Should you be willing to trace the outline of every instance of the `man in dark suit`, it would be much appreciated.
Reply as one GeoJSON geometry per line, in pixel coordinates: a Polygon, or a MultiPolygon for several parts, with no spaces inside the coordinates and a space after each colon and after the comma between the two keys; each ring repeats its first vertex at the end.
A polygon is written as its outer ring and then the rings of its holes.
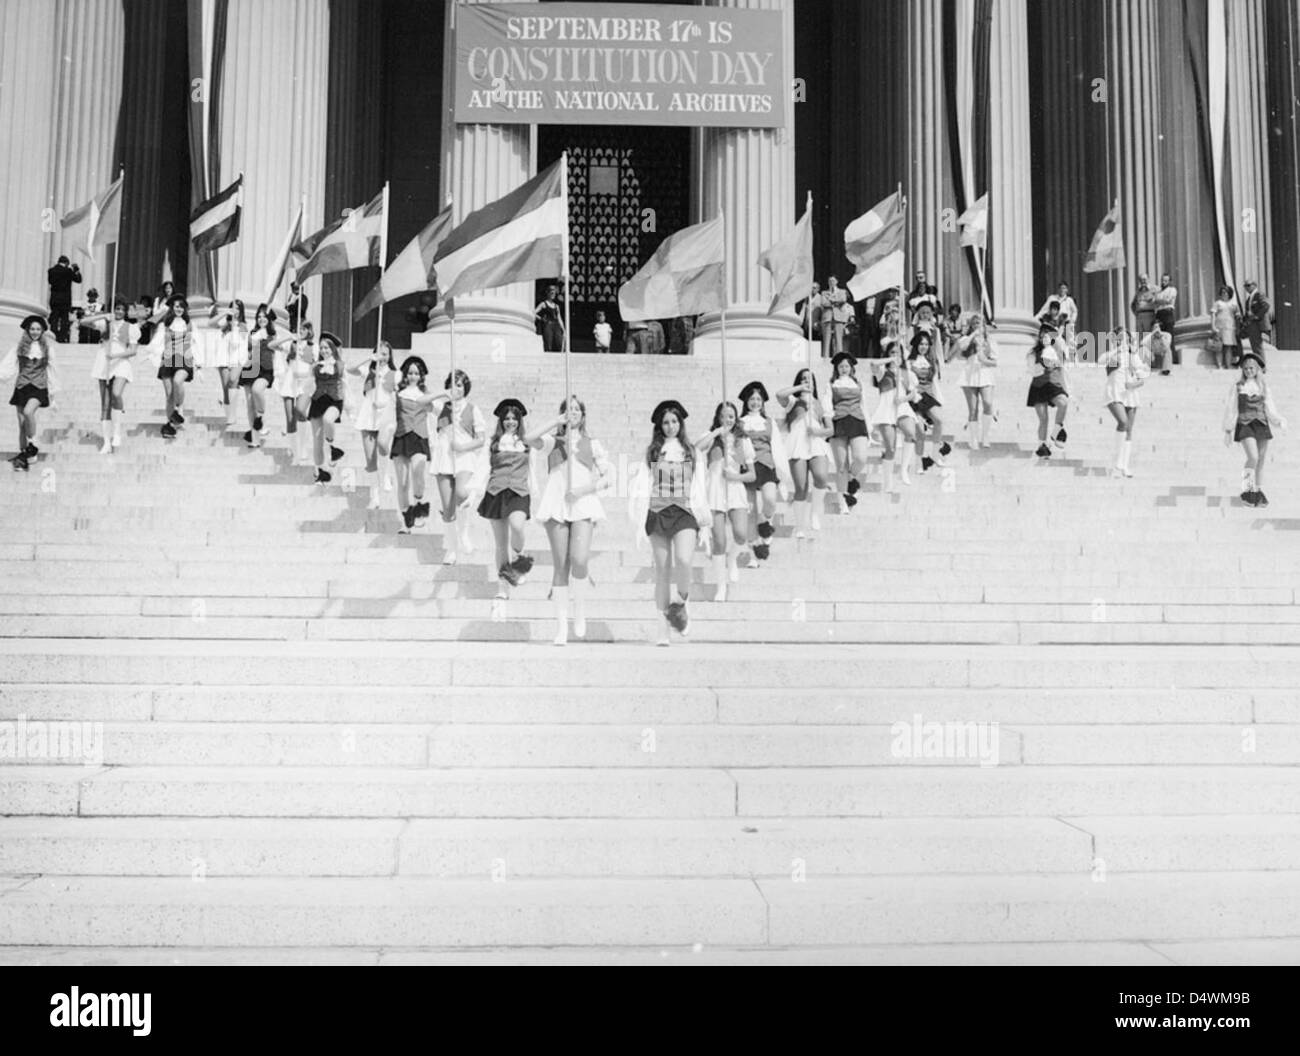
{"type": "Polygon", "coordinates": [[[932,309],[935,319],[939,318],[943,313],[943,304],[937,293],[937,287],[928,283],[926,273],[922,270],[918,270],[915,274],[914,285],[907,298],[908,320],[914,319],[922,305],[928,304],[932,309]]]}
{"type": "Polygon", "coordinates": [[[298,332],[300,322],[307,318],[308,306],[308,297],[302,291],[298,282],[294,281],[290,283],[290,296],[286,304],[286,308],[289,329],[294,332],[298,332]]]}
{"type": "Polygon", "coordinates": [[[57,341],[61,343],[69,342],[70,315],[73,302],[72,293],[72,285],[83,281],[78,265],[71,265],[68,256],[60,256],[55,266],[48,269],[47,276],[50,289],[49,302],[50,311],[49,315],[50,327],[57,341]]]}
{"type": "Polygon", "coordinates": [[[1244,333],[1250,343],[1251,349],[1263,362],[1264,356],[1263,346],[1266,338],[1271,338],[1271,305],[1262,293],[1258,291],[1256,282],[1251,278],[1244,283],[1245,292],[1242,315],[1244,333]]]}

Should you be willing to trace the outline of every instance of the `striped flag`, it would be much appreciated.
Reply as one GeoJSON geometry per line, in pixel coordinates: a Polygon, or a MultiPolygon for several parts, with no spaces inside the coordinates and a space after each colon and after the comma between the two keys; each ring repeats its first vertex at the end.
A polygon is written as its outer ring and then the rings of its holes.
{"type": "Polygon", "coordinates": [[[92,261],[94,260],[93,246],[104,244],[115,243],[119,240],[121,204],[121,194],[124,176],[120,176],[111,185],[84,205],[65,215],[60,221],[61,228],[66,229],[86,225],[73,247],[81,252],[92,261]]]}
{"type": "Polygon", "coordinates": [[[209,252],[236,241],[240,235],[242,177],[242,173],[233,184],[215,196],[201,203],[192,213],[190,227],[191,239],[196,253],[209,252]]]}
{"type": "Polygon", "coordinates": [[[1092,240],[1083,265],[1083,272],[1088,273],[1123,268],[1126,262],[1120,223],[1120,206],[1117,200],[1102,222],[1092,240]]]}
{"type": "Polygon", "coordinates": [[[354,312],[354,319],[358,320],[380,305],[406,295],[437,288],[434,259],[440,246],[452,229],[452,211],[449,206],[424,228],[395,258],[382,275],[379,282],[363,299],[354,312]]]}
{"type": "Polygon", "coordinates": [[[901,192],[896,192],[845,227],[845,256],[857,269],[847,285],[853,299],[860,301],[883,290],[902,286],[904,281],[904,208],[901,192]]]}
{"type": "Polygon", "coordinates": [[[263,302],[267,304],[272,303],[280,287],[294,247],[301,237],[304,209],[304,205],[301,200],[297,211],[279,251],[270,268],[266,282],[267,292],[263,302]]]}
{"type": "Polygon", "coordinates": [[[774,295],[767,314],[772,315],[809,297],[813,277],[812,196],[809,191],[805,212],[791,233],[776,243],[759,257],[758,263],[772,274],[774,295]]]}
{"type": "Polygon", "coordinates": [[[667,319],[720,310],[723,304],[724,246],[723,218],[719,218],[682,229],[664,240],[647,263],[626,283],[620,287],[618,297],[620,313],[625,322],[652,319],[667,319]]]}
{"type": "Polygon", "coordinates": [[[311,276],[382,264],[381,251],[385,221],[384,195],[382,192],[367,204],[352,211],[293,246],[294,259],[304,261],[296,270],[296,280],[300,282],[311,276]]]}
{"type": "Polygon", "coordinates": [[[523,280],[559,276],[563,270],[563,250],[569,234],[564,183],[564,158],[505,196],[470,214],[443,240],[434,260],[440,294],[444,300],[474,291],[487,290],[523,280]]]}

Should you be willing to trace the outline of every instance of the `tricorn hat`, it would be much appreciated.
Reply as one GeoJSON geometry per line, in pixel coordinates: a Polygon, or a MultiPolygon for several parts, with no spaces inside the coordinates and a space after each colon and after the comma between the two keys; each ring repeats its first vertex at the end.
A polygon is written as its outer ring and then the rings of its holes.
{"type": "Polygon", "coordinates": [[[656,407],[651,416],[651,420],[654,425],[659,426],[665,413],[671,411],[675,413],[680,423],[684,422],[688,416],[682,404],[676,400],[670,399],[660,402],[656,407]]]}

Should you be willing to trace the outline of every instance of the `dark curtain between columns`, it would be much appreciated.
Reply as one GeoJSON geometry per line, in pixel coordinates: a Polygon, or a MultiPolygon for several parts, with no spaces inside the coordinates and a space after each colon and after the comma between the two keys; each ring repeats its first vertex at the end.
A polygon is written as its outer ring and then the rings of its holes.
{"type": "Polygon", "coordinates": [[[882,0],[852,5],[832,0],[797,0],[795,7],[795,76],[803,81],[804,99],[795,106],[796,180],[796,215],[802,215],[807,190],[814,195],[814,260],[816,277],[822,282],[832,273],[847,281],[853,267],[844,257],[843,232],[848,223],[894,191],[906,173],[905,0],[882,0]]]}
{"type": "Polygon", "coordinates": [[[187,58],[187,5],[166,0],[123,0],[125,39],[122,100],[114,149],[115,166],[125,166],[117,283],[117,294],[129,297],[155,292],[161,281],[164,255],[168,255],[178,291],[186,288],[188,260],[188,223],[191,182],[187,138],[188,73],[187,58]]]}
{"type": "MultiPolygon", "coordinates": [[[[329,108],[327,115],[325,221],[336,218],[343,208],[358,206],[378,192],[386,178],[390,182],[389,260],[439,212],[444,4],[422,0],[330,0],[329,108]]],[[[357,304],[380,277],[377,267],[324,276],[321,311],[322,325],[358,347],[374,344],[378,314],[373,312],[350,326],[350,303],[357,304]]],[[[407,346],[412,328],[406,312],[420,301],[420,295],[411,295],[384,306],[384,336],[397,347],[407,346]]]]}
{"type": "Polygon", "coordinates": [[[1300,348],[1300,126],[1300,11],[1293,0],[1268,0],[1266,12],[1266,79],[1275,289],[1266,292],[1276,309],[1277,319],[1274,336],[1280,348],[1300,348]]]}
{"type": "Polygon", "coordinates": [[[1093,101],[1095,79],[1105,78],[1104,0],[1077,0],[1069,4],[1031,0],[1027,6],[1031,155],[1025,162],[1030,166],[1034,217],[1034,310],[1041,306],[1062,281],[1068,283],[1079,308],[1078,330],[1102,331],[1127,318],[1120,292],[1118,315],[1110,291],[1114,281],[1110,272],[1086,274],[1081,270],[1091,239],[1119,191],[1113,177],[1114,161],[1107,156],[1106,103],[1093,101]]]}

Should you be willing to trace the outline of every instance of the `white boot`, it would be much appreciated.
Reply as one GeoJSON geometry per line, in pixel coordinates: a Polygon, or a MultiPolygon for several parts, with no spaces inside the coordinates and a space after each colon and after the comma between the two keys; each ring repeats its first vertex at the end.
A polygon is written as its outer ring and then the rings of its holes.
{"type": "Polygon", "coordinates": [[[1130,462],[1132,445],[1132,441],[1126,438],[1123,443],[1122,447],[1121,462],[1121,467],[1123,474],[1126,478],[1131,478],[1133,473],[1130,467],[1130,462]]]}
{"type": "Polygon", "coordinates": [[[468,507],[460,507],[457,512],[457,521],[460,526],[460,546],[462,551],[467,554],[472,554],[475,548],[473,538],[473,521],[468,507]]]}
{"type": "Polygon", "coordinates": [[[106,418],[101,421],[102,442],[100,453],[105,454],[111,453],[112,447],[112,425],[111,418],[106,418]]]}
{"type": "Polygon", "coordinates": [[[561,647],[568,642],[568,603],[569,587],[552,586],[552,597],[555,607],[556,627],[557,627],[554,644],[561,647]]]}
{"type": "Polygon", "coordinates": [[[367,507],[370,510],[376,510],[381,508],[380,491],[378,482],[379,478],[378,470],[374,471],[367,471],[367,476],[370,498],[367,507]]]}
{"type": "Polygon", "coordinates": [[[794,539],[803,539],[807,537],[811,507],[811,503],[805,500],[796,500],[792,503],[794,518],[794,539]]]}
{"type": "Polygon", "coordinates": [[[111,441],[111,447],[115,449],[121,446],[122,440],[122,420],[123,412],[114,410],[109,413],[113,424],[113,433],[111,441]]]}
{"type": "Polygon", "coordinates": [[[737,583],[739,580],[739,571],[738,560],[740,549],[738,545],[733,542],[729,546],[726,555],[726,564],[728,580],[732,583],[737,583]]]}
{"type": "Polygon", "coordinates": [[[1115,450],[1113,467],[1110,473],[1110,477],[1123,477],[1124,463],[1125,433],[1122,431],[1117,431],[1115,435],[1115,450]]]}
{"type": "Polygon", "coordinates": [[[979,422],[979,444],[985,448],[989,447],[988,435],[993,422],[993,417],[990,415],[983,415],[979,422]]]}
{"type": "Polygon", "coordinates": [[[968,445],[970,451],[975,451],[979,450],[984,439],[986,419],[982,421],[968,421],[966,428],[968,445]]]}
{"type": "Polygon", "coordinates": [[[910,486],[912,482],[910,476],[909,470],[915,453],[915,445],[908,443],[901,444],[901,463],[899,473],[900,479],[903,485],[910,486]]]}
{"type": "Polygon", "coordinates": [[[712,561],[716,583],[715,602],[725,602],[727,598],[728,583],[727,564],[727,558],[725,554],[714,554],[712,561]]]}
{"type": "MultiPolygon", "coordinates": [[[[456,520],[444,521],[444,552],[443,565],[455,565],[458,560],[458,536],[456,520]]],[[[566,592],[566,602],[567,600],[567,587],[566,592]]]]}
{"type": "Polygon", "coordinates": [[[585,596],[588,582],[584,579],[571,579],[570,594],[573,604],[573,631],[575,638],[584,639],[586,632],[585,596]]]}
{"type": "Polygon", "coordinates": [[[882,492],[886,494],[893,494],[897,492],[894,477],[894,460],[889,457],[883,457],[881,461],[882,477],[882,492]]]}
{"type": "Polygon", "coordinates": [[[824,510],[825,498],[825,490],[814,486],[811,490],[811,506],[810,525],[813,532],[819,532],[821,528],[821,514],[824,510]]]}
{"type": "Polygon", "coordinates": [[[671,643],[671,635],[672,629],[669,623],[666,614],[662,611],[658,611],[657,616],[658,637],[657,635],[656,645],[662,647],[668,647],[671,643]]]}

